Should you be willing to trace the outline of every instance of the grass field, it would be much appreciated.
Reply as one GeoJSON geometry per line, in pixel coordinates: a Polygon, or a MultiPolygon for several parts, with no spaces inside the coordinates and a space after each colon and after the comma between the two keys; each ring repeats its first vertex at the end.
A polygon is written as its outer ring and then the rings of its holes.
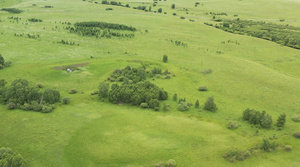
{"type": "Polygon", "coordinates": [[[18,110],[8,110],[5,105],[0,104],[0,147],[9,147],[23,155],[29,166],[63,166],[153,166],[157,163],[175,159],[177,166],[300,166],[300,140],[295,138],[291,134],[296,131],[300,131],[300,124],[291,120],[292,115],[300,113],[300,51],[264,40],[253,37],[233,34],[205,25],[204,22],[214,23],[209,12],[221,13],[226,12],[229,16],[217,16],[226,19],[235,19],[234,14],[243,19],[269,21],[274,23],[300,26],[300,0],[240,0],[213,0],[207,1],[177,0],[157,1],[157,7],[152,6],[153,1],[149,0],[139,1],[119,0],[124,4],[128,3],[131,7],[144,6],[151,6],[153,12],[161,8],[168,14],[147,12],[130,8],[99,4],[81,0],[26,0],[18,1],[0,0],[0,7],[11,7],[23,10],[19,15],[0,11],[0,53],[5,59],[13,62],[11,67],[0,70],[0,78],[9,82],[21,78],[29,80],[34,84],[41,83],[46,87],[59,89],[62,97],[68,96],[72,99],[69,105],[56,104],[56,109],[48,114],[18,110]],[[138,67],[142,64],[167,69],[176,76],[169,80],[157,79],[152,82],[168,91],[169,99],[165,102],[171,105],[170,111],[166,112],[140,108],[126,104],[118,105],[100,101],[97,96],[90,95],[107,76],[116,68],[123,68],[129,65],[138,67]],[[138,28],[134,38],[130,39],[85,37],[70,33],[64,29],[67,25],[62,23],[67,22],[74,23],[83,21],[101,21],[129,25],[138,28]],[[266,137],[272,137],[275,133],[279,145],[291,145],[294,149],[290,152],[279,150],[233,163],[222,158],[222,154],[235,147],[246,149],[254,146],[266,137]],[[242,111],[249,107],[260,111],[264,110],[273,117],[273,125],[270,130],[260,129],[258,135],[255,135],[256,129],[241,119],[242,111]],[[177,102],[171,101],[174,93],[192,103],[199,99],[202,113],[193,107],[187,112],[177,111],[177,102]],[[53,70],[56,66],[90,63],[79,71],[71,73],[60,70],[53,70]],[[216,113],[205,111],[203,105],[208,96],[213,96],[219,109],[216,113]],[[278,131],[274,124],[281,113],[287,113],[287,121],[283,130],[278,131]],[[226,129],[227,121],[235,121],[241,126],[235,130],[226,129]],[[77,42],[79,46],[64,45],[59,43],[62,39],[77,42]],[[188,47],[177,46],[170,41],[184,41],[188,47]],[[34,39],[27,38],[25,34],[39,34],[40,38],[34,39]],[[196,89],[200,86],[207,86],[209,91],[201,92],[196,89]],[[43,19],[43,22],[27,22],[31,18],[43,19]],[[69,95],[69,89],[78,89],[78,94],[69,95]],[[163,55],[168,55],[169,63],[163,63],[162,59],[163,55]],[[202,74],[204,69],[212,69],[212,74],[202,74]],[[21,17],[19,21],[7,18],[12,16],[21,17]],[[175,4],[176,8],[171,10],[171,4],[175,4]],[[13,34],[24,34],[21,38],[13,34]],[[111,11],[105,11],[109,7],[114,9],[111,11]],[[195,2],[201,2],[196,8],[195,2]],[[53,8],[44,8],[44,6],[53,6],[53,8]],[[182,15],[186,19],[179,19],[182,15]],[[281,23],[279,19],[286,19],[281,23]]]}

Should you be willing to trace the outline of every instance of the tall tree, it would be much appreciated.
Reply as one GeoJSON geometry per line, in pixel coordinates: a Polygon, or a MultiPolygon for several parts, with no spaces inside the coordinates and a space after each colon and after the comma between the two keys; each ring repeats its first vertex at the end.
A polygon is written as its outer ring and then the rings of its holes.
{"type": "Polygon", "coordinates": [[[208,98],[204,105],[204,109],[210,111],[214,112],[218,110],[216,109],[218,109],[216,104],[214,102],[214,98],[212,97],[208,97],[208,98]]]}

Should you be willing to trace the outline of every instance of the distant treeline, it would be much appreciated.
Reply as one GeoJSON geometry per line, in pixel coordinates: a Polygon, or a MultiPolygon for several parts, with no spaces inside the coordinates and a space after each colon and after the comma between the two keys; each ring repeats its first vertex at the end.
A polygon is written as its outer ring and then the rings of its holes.
{"type": "Polygon", "coordinates": [[[243,35],[247,35],[272,41],[282,45],[288,46],[293,48],[300,49],[300,27],[294,27],[287,24],[288,25],[281,25],[272,23],[268,23],[261,21],[243,20],[237,19],[235,20],[223,20],[222,23],[215,25],[215,27],[231,33],[239,34],[243,35]]]}
{"type": "Polygon", "coordinates": [[[43,20],[34,18],[30,18],[32,19],[28,19],[28,21],[33,22],[43,22],[43,20]]]}
{"type": "Polygon", "coordinates": [[[24,12],[22,10],[15,8],[3,8],[0,10],[6,11],[12,13],[19,13],[24,12]]]}
{"type": "Polygon", "coordinates": [[[95,27],[103,29],[108,29],[121,30],[136,31],[136,28],[132,27],[133,26],[128,26],[120,24],[111,23],[101,22],[92,21],[90,22],[78,22],[73,25],[76,27],[95,27]]]}
{"type": "Polygon", "coordinates": [[[132,38],[136,35],[132,32],[136,31],[136,28],[132,27],[133,26],[128,26],[120,24],[109,23],[101,22],[78,22],[74,24],[74,27],[69,26],[69,27],[65,28],[71,32],[69,33],[75,33],[84,36],[94,36],[98,38],[104,37],[108,38],[115,37],[119,37],[132,38]]]}

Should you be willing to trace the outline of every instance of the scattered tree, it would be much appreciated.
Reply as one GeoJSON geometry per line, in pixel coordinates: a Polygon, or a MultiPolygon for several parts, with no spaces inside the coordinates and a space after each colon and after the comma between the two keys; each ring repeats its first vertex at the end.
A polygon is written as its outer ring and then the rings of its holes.
{"type": "Polygon", "coordinates": [[[214,102],[214,98],[212,97],[208,97],[208,98],[204,105],[204,109],[209,111],[216,112],[218,108],[217,107],[217,106],[214,102]]]}
{"type": "Polygon", "coordinates": [[[187,103],[182,101],[182,102],[179,103],[178,108],[179,111],[185,111],[189,110],[189,107],[187,103]]]}
{"type": "Polygon", "coordinates": [[[199,104],[200,106],[199,101],[198,99],[197,99],[195,103],[195,108],[199,108],[199,104]]]}
{"type": "Polygon", "coordinates": [[[105,82],[104,82],[100,83],[100,84],[98,88],[99,89],[98,94],[100,98],[104,98],[108,97],[109,89],[109,84],[105,82]]]}
{"type": "Polygon", "coordinates": [[[284,113],[279,116],[278,117],[276,125],[278,127],[283,127],[286,121],[286,114],[284,113]]]}
{"type": "Polygon", "coordinates": [[[0,65],[4,65],[3,66],[5,65],[5,61],[2,55],[0,53],[0,65]]]}
{"type": "Polygon", "coordinates": [[[168,60],[168,56],[167,55],[163,55],[163,62],[165,62],[165,64],[168,60]]]}
{"type": "Polygon", "coordinates": [[[173,96],[173,101],[177,101],[177,95],[176,92],[173,96]]]}
{"type": "Polygon", "coordinates": [[[162,13],[162,8],[159,8],[158,11],[158,13],[162,13]]]}
{"type": "Polygon", "coordinates": [[[171,7],[173,9],[175,9],[175,4],[172,4],[171,7]]]}
{"type": "Polygon", "coordinates": [[[70,98],[69,97],[65,97],[62,99],[62,103],[65,104],[69,104],[70,102],[70,98]]]}

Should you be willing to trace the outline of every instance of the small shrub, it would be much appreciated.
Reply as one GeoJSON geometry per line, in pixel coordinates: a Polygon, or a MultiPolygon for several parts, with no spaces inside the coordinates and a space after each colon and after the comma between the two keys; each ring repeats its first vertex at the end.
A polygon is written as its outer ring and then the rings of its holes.
{"type": "Polygon", "coordinates": [[[178,14],[174,13],[171,15],[175,16],[178,14]]]}
{"type": "Polygon", "coordinates": [[[140,106],[142,108],[148,108],[149,107],[148,103],[141,103],[140,106]]]}
{"type": "Polygon", "coordinates": [[[187,103],[182,101],[181,101],[178,106],[178,110],[181,111],[185,111],[189,110],[189,107],[187,103]]]}
{"type": "Polygon", "coordinates": [[[6,67],[10,67],[12,63],[11,61],[6,61],[4,65],[6,67]]]}
{"type": "Polygon", "coordinates": [[[93,95],[99,94],[98,93],[98,91],[94,91],[90,94],[93,95]]]}
{"type": "Polygon", "coordinates": [[[285,145],[284,148],[284,150],[288,152],[292,151],[292,146],[289,145],[285,145]]]}
{"type": "Polygon", "coordinates": [[[113,8],[106,8],[106,10],[113,10],[113,8]]]}
{"type": "Polygon", "coordinates": [[[169,159],[166,164],[166,167],[175,167],[176,165],[176,161],[173,159],[169,159]]]}
{"type": "Polygon", "coordinates": [[[232,121],[228,122],[227,127],[227,128],[232,130],[238,128],[238,126],[236,122],[230,122],[232,121]]]}
{"type": "Polygon", "coordinates": [[[45,113],[49,113],[54,109],[52,107],[47,105],[43,105],[42,107],[42,111],[40,112],[45,113]]]}
{"type": "Polygon", "coordinates": [[[69,94],[73,94],[77,93],[77,90],[75,89],[71,89],[69,92],[69,94]]]}
{"type": "Polygon", "coordinates": [[[37,83],[37,87],[39,88],[43,88],[43,84],[41,83],[37,83]]]}
{"type": "Polygon", "coordinates": [[[234,162],[238,160],[238,161],[242,161],[250,157],[251,155],[250,151],[246,150],[247,151],[240,151],[236,148],[233,149],[227,152],[223,155],[223,158],[231,162],[234,162]]]}
{"type": "Polygon", "coordinates": [[[0,64],[0,69],[4,69],[4,65],[0,64]]]}
{"type": "Polygon", "coordinates": [[[261,144],[260,149],[264,151],[269,152],[273,149],[274,149],[278,146],[277,145],[274,140],[273,144],[272,142],[271,144],[267,138],[266,138],[264,139],[263,140],[261,144]]]}
{"type": "Polygon", "coordinates": [[[159,107],[155,107],[154,110],[155,111],[159,111],[160,110],[159,107]]]}
{"type": "Polygon", "coordinates": [[[295,114],[292,116],[292,120],[295,122],[300,122],[300,114],[295,114]]]}
{"type": "Polygon", "coordinates": [[[181,16],[180,19],[185,19],[185,17],[183,16],[181,16]]]}
{"type": "Polygon", "coordinates": [[[279,116],[278,117],[277,121],[276,126],[282,128],[284,125],[286,121],[286,114],[282,114],[279,116]]]}
{"type": "Polygon", "coordinates": [[[11,102],[7,104],[7,108],[11,110],[17,108],[17,107],[16,103],[12,102],[11,102]]]}
{"type": "Polygon", "coordinates": [[[206,86],[202,86],[197,89],[200,91],[207,91],[207,87],[206,86]]]}
{"type": "Polygon", "coordinates": [[[65,97],[62,99],[62,103],[65,104],[69,104],[70,102],[70,98],[69,97],[65,97]]]}
{"type": "Polygon", "coordinates": [[[293,133],[293,136],[297,138],[300,138],[300,131],[298,132],[293,133]]]}
{"type": "Polygon", "coordinates": [[[200,106],[199,101],[200,100],[196,100],[195,104],[195,108],[199,108],[199,104],[200,106]]]}
{"type": "Polygon", "coordinates": [[[163,55],[163,62],[165,62],[165,64],[168,60],[168,56],[167,55],[163,55]]]}
{"type": "Polygon", "coordinates": [[[173,96],[173,101],[177,101],[177,95],[176,92],[173,96]]]}

